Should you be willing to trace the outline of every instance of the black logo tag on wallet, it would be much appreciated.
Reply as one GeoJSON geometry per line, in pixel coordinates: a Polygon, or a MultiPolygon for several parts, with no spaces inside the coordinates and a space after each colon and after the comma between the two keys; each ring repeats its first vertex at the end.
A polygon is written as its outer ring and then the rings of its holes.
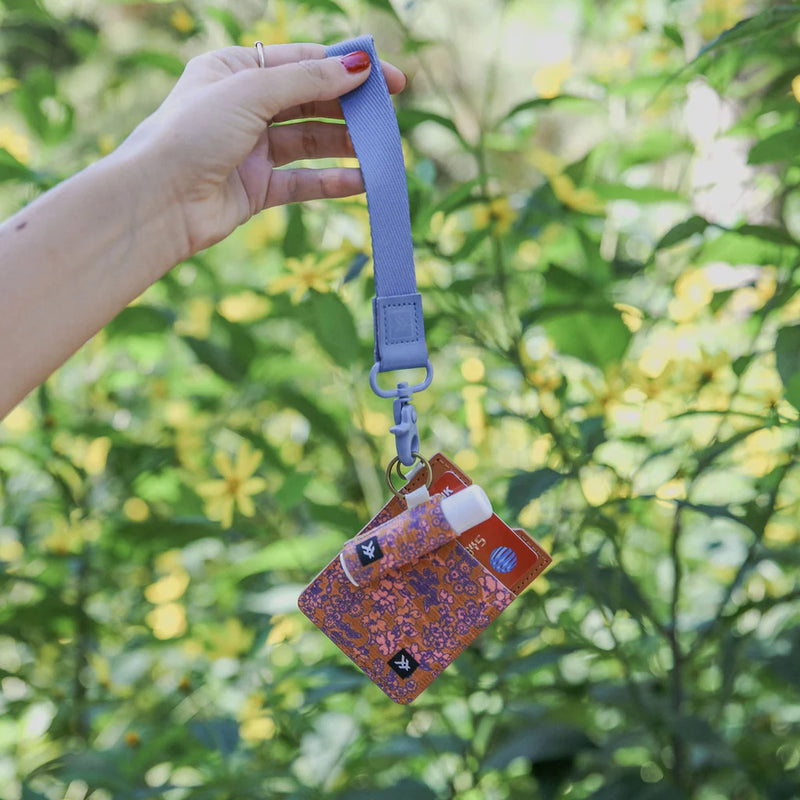
{"type": "Polygon", "coordinates": [[[393,656],[387,663],[402,679],[408,678],[417,668],[419,664],[405,649],[401,649],[398,653],[393,656]]]}
{"type": "Polygon", "coordinates": [[[373,537],[358,544],[357,551],[361,564],[366,566],[382,558],[383,554],[378,543],[377,537],[373,537]]]}

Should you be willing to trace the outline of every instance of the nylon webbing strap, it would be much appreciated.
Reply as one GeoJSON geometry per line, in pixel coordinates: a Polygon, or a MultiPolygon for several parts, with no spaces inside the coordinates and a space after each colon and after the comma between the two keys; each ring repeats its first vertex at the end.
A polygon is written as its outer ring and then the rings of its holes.
{"type": "Polygon", "coordinates": [[[410,222],[407,180],[397,119],[371,35],[366,35],[328,47],[327,56],[337,56],[360,50],[368,52],[372,65],[370,75],[362,85],[339,99],[365,182],[370,220],[376,295],[373,301],[375,341],[375,372],[421,367],[429,367],[420,295],[417,293],[410,222]]]}

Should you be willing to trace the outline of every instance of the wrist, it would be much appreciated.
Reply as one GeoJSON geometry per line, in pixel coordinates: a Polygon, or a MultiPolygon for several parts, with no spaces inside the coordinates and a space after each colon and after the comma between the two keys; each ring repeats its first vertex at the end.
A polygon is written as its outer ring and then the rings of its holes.
{"type": "Polygon", "coordinates": [[[148,141],[148,136],[127,140],[118,148],[99,162],[97,166],[107,172],[108,180],[117,181],[122,192],[120,206],[125,211],[120,216],[120,223],[129,226],[132,249],[137,255],[140,264],[145,267],[149,283],[155,282],[173,267],[193,254],[189,245],[180,204],[165,159],[156,143],[148,141]]]}

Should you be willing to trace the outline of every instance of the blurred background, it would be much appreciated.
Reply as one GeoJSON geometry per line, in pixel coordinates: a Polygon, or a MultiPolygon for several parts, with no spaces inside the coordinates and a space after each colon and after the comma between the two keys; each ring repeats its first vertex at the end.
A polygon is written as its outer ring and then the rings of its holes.
{"type": "Polygon", "coordinates": [[[507,521],[522,524],[554,554],[554,564],[410,707],[395,706],[295,609],[299,591],[387,499],[382,471],[393,453],[390,404],[370,392],[372,285],[368,220],[364,198],[311,203],[267,211],[209,250],[178,266],[98,335],[0,424],[0,795],[4,800],[328,798],[367,799],[784,800],[800,797],[800,479],[797,410],[800,406],[800,105],[800,7],[740,0],[189,0],[182,2],[0,0],[0,213],[8,215],[54,184],[111,151],[162,101],[189,58],[208,49],[254,42],[335,41],[372,31],[380,53],[409,73],[411,85],[396,101],[406,154],[418,273],[436,379],[417,400],[425,455],[442,449],[484,486],[507,521]]]}

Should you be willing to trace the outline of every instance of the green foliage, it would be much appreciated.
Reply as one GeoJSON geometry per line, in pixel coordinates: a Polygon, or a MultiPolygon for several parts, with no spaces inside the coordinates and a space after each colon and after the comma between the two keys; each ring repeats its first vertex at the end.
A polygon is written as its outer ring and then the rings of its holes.
{"type": "Polygon", "coordinates": [[[800,523],[800,357],[798,152],[800,10],[793,5],[723,2],[462,2],[456,12],[423,0],[278,0],[264,4],[1,0],[0,5],[0,205],[7,213],[112,149],[162,100],[189,57],[217,46],[283,41],[336,41],[370,29],[384,54],[413,78],[396,102],[406,150],[418,274],[436,380],[418,401],[424,453],[444,450],[486,488],[507,521],[526,526],[554,555],[554,564],[410,707],[386,700],[295,608],[301,589],[386,500],[382,471],[392,454],[391,407],[368,390],[372,332],[366,207],[360,198],[271,210],[173,271],[116,319],[0,425],[0,786],[8,800],[279,797],[645,800],[795,798],[800,780],[800,523]]]}

